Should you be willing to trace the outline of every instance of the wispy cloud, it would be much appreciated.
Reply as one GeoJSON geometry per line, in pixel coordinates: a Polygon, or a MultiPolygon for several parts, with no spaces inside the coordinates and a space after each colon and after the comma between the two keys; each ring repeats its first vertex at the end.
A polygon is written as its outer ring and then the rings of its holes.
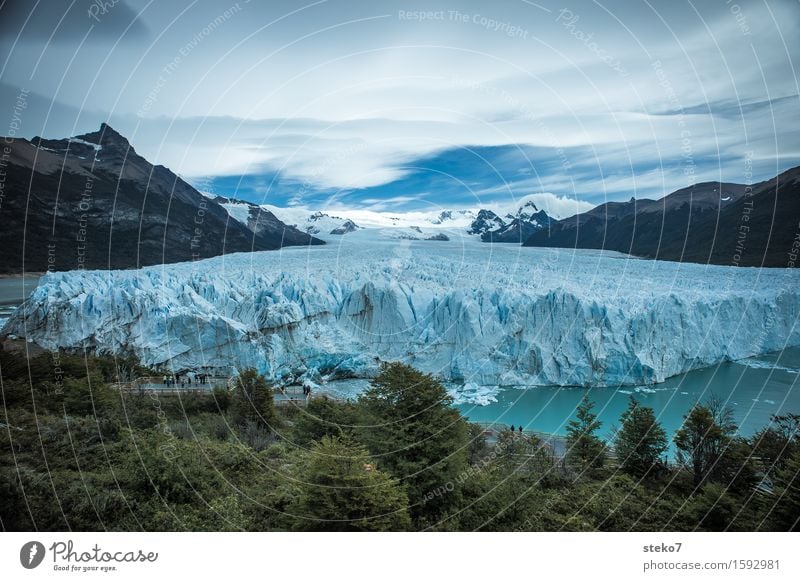
{"type": "MultiPolygon", "coordinates": [[[[109,53],[87,45],[76,52],[53,50],[42,36],[32,35],[19,45],[0,39],[10,55],[0,89],[11,96],[19,85],[32,90],[24,131],[53,137],[92,129],[108,119],[147,157],[227,194],[293,205],[332,202],[353,206],[413,207],[433,203],[460,206],[495,202],[541,192],[592,203],[635,196],[656,197],[695,181],[714,180],[740,181],[751,159],[754,179],[765,178],[799,161],[800,118],[796,113],[800,91],[793,58],[800,53],[800,5],[787,0],[764,4],[740,2],[735,15],[727,3],[684,4],[575,1],[566,16],[561,6],[506,3],[491,6],[476,1],[456,0],[451,8],[469,16],[466,21],[448,16],[424,22],[399,16],[396,5],[380,0],[368,5],[332,0],[299,10],[292,2],[246,3],[187,52],[186,45],[220,15],[219,3],[201,0],[187,9],[168,3],[142,5],[140,11],[120,3],[116,18],[131,16],[156,39],[146,51],[131,51],[121,45],[109,53]],[[491,29],[477,15],[508,26],[491,29]],[[525,35],[504,34],[513,27],[529,32],[525,35]]],[[[410,0],[404,11],[428,8],[421,0],[410,0]]],[[[106,33],[122,34],[109,19],[106,33]]]]}

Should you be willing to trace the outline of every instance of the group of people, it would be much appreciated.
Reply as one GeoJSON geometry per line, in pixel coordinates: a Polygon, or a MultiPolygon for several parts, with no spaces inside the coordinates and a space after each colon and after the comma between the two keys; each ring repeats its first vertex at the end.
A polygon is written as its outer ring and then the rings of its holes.
{"type": "Polygon", "coordinates": [[[311,387],[307,385],[303,385],[303,395],[307,397],[310,396],[312,388],[311,387]]]}
{"type": "Polygon", "coordinates": [[[190,386],[192,382],[191,378],[186,378],[181,376],[174,376],[164,375],[162,381],[163,384],[168,388],[178,386],[182,387],[186,385],[187,379],[190,386]]]}
{"type": "Polygon", "coordinates": [[[206,385],[208,376],[205,374],[198,374],[188,373],[184,375],[163,375],[162,382],[167,388],[179,386],[181,387],[190,386],[194,383],[198,385],[206,385]]]}
{"type": "MultiPolygon", "coordinates": [[[[512,433],[515,432],[515,426],[511,424],[510,429],[512,433]]],[[[522,433],[523,431],[523,427],[521,424],[518,428],[519,433],[522,433]]]]}

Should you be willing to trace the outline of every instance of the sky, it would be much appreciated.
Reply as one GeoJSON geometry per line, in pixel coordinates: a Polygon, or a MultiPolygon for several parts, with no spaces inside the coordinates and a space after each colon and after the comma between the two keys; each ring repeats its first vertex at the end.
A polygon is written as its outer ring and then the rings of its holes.
{"type": "Polygon", "coordinates": [[[435,207],[476,207],[546,191],[571,204],[658,197],[700,181],[755,183],[800,164],[800,91],[797,62],[800,52],[800,4],[796,1],[608,1],[534,2],[526,0],[474,1],[290,1],[6,0],[0,6],[0,134],[56,138],[93,131],[104,121],[125,135],[140,154],[171,169],[206,192],[277,205],[404,211],[435,207]]]}

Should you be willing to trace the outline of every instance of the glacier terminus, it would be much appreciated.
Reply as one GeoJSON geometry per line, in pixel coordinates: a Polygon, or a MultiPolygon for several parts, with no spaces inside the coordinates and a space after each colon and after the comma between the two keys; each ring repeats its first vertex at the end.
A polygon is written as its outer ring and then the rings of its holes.
{"type": "Polygon", "coordinates": [[[757,269],[643,260],[612,252],[535,248],[483,243],[459,232],[447,231],[449,242],[401,239],[374,227],[335,237],[324,246],[285,248],[279,251],[232,254],[204,260],[132,270],[55,272],[44,275],[32,295],[7,322],[2,332],[24,338],[46,349],[88,350],[96,353],[134,355],[147,365],[173,370],[202,369],[225,374],[253,366],[278,383],[372,377],[384,361],[403,361],[452,383],[473,386],[612,386],[653,384],[689,370],[800,345],[800,274],[794,269],[757,269]]]}

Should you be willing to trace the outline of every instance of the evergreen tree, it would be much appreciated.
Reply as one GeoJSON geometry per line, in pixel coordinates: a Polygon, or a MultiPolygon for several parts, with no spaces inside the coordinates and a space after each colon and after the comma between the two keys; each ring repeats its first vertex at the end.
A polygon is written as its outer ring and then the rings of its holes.
{"type": "Polygon", "coordinates": [[[632,475],[640,478],[652,473],[653,469],[659,464],[661,456],[667,449],[668,445],[665,431],[657,421],[653,409],[639,404],[634,398],[630,396],[628,408],[621,417],[621,426],[615,435],[614,448],[622,470],[632,475]]]}
{"type": "Polygon", "coordinates": [[[366,431],[367,444],[371,452],[386,470],[407,485],[412,516],[419,521],[424,518],[432,522],[441,517],[448,507],[455,506],[459,499],[458,476],[466,467],[466,454],[468,447],[466,423],[458,411],[451,406],[452,399],[439,381],[404,364],[392,363],[386,365],[359,400],[366,412],[371,425],[366,431]],[[435,494],[443,489],[445,493],[435,494]]]}
{"type": "Polygon", "coordinates": [[[312,448],[299,476],[300,492],[293,508],[298,518],[296,528],[303,530],[324,531],[378,531],[405,530],[409,528],[408,499],[404,491],[389,475],[378,470],[375,463],[364,448],[345,437],[325,437],[312,448]]]}
{"type": "Polygon", "coordinates": [[[276,428],[277,418],[275,412],[272,390],[265,378],[254,369],[250,368],[243,371],[239,375],[237,388],[235,394],[233,410],[235,423],[241,426],[247,424],[266,427],[272,430],[276,428]]]}
{"type": "Polygon", "coordinates": [[[577,464],[580,469],[590,473],[604,465],[606,452],[604,443],[596,434],[602,424],[592,412],[594,405],[586,393],[577,408],[576,419],[569,421],[567,428],[567,457],[569,461],[577,464]]]}

